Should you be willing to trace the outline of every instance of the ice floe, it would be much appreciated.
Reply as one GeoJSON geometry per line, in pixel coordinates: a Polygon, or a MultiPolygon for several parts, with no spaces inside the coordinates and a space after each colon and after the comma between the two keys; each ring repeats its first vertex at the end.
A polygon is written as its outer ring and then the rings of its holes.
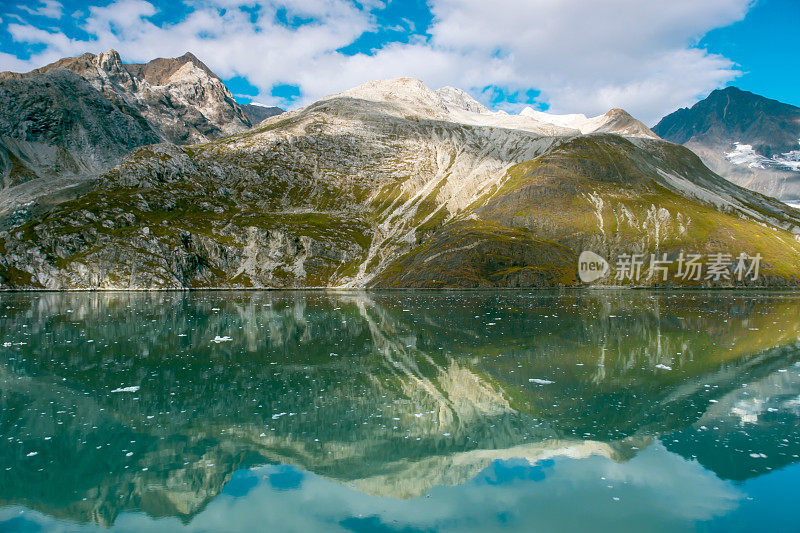
{"type": "Polygon", "coordinates": [[[129,386],[127,387],[122,387],[115,389],[111,391],[112,393],[133,392],[137,392],[140,388],[140,386],[129,386]]]}

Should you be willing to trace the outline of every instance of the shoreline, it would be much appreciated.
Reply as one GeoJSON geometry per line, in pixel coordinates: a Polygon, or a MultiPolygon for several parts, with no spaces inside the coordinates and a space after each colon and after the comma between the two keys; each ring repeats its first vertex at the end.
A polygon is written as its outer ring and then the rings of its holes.
{"type": "Polygon", "coordinates": [[[800,286],[781,287],[777,286],[757,287],[706,287],[686,286],[664,287],[634,286],[575,286],[563,287],[554,286],[550,287],[382,287],[290,287],[286,288],[270,287],[215,287],[181,288],[75,288],[58,289],[38,288],[0,288],[0,293],[28,293],[35,292],[58,293],[72,293],[173,292],[330,292],[352,293],[365,292],[494,292],[498,291],[511,292],[533,291],[570,292],[583,292],[624,291],[639,292],[643,291],[658,292],[741,292],[800,293],[800,286]]]}

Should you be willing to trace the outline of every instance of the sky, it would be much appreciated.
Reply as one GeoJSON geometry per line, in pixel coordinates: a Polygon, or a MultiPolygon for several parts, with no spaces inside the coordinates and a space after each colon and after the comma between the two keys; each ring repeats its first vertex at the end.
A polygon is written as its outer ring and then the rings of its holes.
{"type": "Polygon", "coordinates": [[[716,88],[732,85],[800,106],[798,52],[800,45],[800,0],[328,0],[101,0],[86,2],[71,0],[0,0],[0,70],[28,71],[67,56],[117,49],[126,62],[143,62],[158,57],[177,57],[190,50],[224,80],[239,101],[295,108],[370,80],[409,76],[419,78],[433,89],[449,84],[466,90],[492,109],[517,112],[527,105],[546,112],[600,114],[614,107],[623,108],[650,125],[679,107],[690,106],[716,88]]]}

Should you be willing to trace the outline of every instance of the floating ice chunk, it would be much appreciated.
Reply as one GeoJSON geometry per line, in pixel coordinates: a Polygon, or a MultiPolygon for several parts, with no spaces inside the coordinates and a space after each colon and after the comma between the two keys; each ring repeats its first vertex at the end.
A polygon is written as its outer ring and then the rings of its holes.
{"type": "Polygon", "coordinates": [[[552,384],[555,382],[554,381],[543,379],[534,378],[530,378],[528,381],[532,383],[534,383],[542,385],[552,384]]]}
{"type": "Polygon", "coordinates": [[[111,391],[112,393],[131,392],[137,392],[140,388],[140,386],[130,386],[128,387],[123,387],[115,389],[111,391]]]}
{"type": "Polygon", "coordinates": [[[210,342],[219,343],[224,342],[228,342],[234,340],[229,336],[225,336],[219,337],[221,336],[215,336],[215,338],[210,342]]]}
{"type": "Polygon", "coordinates": [[[672,367],[662,364],[657,364],[655,368],[666,370],[672,370],[672,367]]]}

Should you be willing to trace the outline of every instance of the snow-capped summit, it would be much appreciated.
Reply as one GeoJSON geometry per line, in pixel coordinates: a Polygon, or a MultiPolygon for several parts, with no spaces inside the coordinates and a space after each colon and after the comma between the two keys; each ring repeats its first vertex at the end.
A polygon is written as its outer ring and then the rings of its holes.
{"type": "Polygon", "coordinates": [[[583,114],[571,114],[557,115],[539,111],[527,106],[520,113],[521,116],[531,117],[536,120],[568,128],[581,130],[581,126],[589,119],[583,114]]]}
{"type": "Polygon", "coordinates": [[[338,94],[330,96],[323,100],[345,97],[390,104],[392,108],[385,111],[402,116],[415,116],[470,125],[509,128],[550,136],[584,134],[597,132],[614,133],[629,137],[659,138],[650,129],[621,109],[613,109],[605,114],[594,117],[587,117],[582,114],[556,115],[538,111],[526,106],[520,114],[511,114],[504,111],[491,111],[465,91],[451,86],[443,87],[434,91],[428,88],[421,80],[405,77],[392,79],[371,81],[338,94]]]}
{"type": "Polygon", "coordinates": [[[542,112],[526,107],[519,115],[530,117],[536,120],[567,128],[576,129],[585,134],[597,132],[615,133],[625,136],[659,138],[652,131],[625,111],[617,108],[609,110],[606,114],[588,118],[585,114],[569,114],[559,115],[542,112]]]}

